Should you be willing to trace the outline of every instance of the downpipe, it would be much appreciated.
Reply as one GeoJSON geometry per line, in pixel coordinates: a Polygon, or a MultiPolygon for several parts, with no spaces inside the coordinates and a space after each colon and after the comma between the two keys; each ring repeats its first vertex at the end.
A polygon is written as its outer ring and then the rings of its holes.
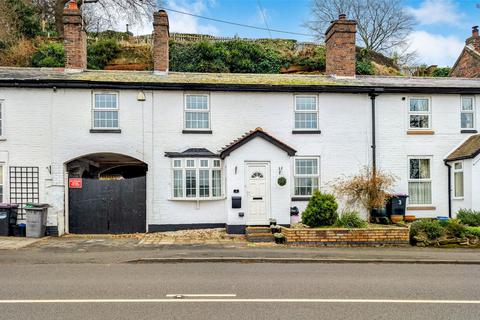
{"type": "Polygon", "coordinates": [[[452,181],[451,176],[452,167],[445,159],[444,164],[447,166],[448,170],[448,180],[447,178],[448,184],[447,182],[448,186],[448,214],[449,218],[452,218],[452,207],[451,186],[452,181]]]}

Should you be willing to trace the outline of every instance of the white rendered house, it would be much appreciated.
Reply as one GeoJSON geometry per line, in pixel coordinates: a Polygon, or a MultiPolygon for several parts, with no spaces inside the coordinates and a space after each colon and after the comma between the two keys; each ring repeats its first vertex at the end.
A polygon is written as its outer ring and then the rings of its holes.
{"type": "MultiPolygon", "coordinates": [[[[154,50],[155,72],[107,71],[90,71],[73,64],[64,69],[0,68],[0,86],[1,130],[0,153],[2,202],[45,202],[50,204],[48,223],[50,233],[137,232],[227,226],[228,232],[241,233],[247,225],[267,225],[271,218],[284,225],[290,224],[290,208],[295,205],[302,211],[314,189],[329,190],[328,184],[340,176],[355,174],[363,167],[372,165],[397,175],[396,192],[409,194],[408,213],[421,217],[453,216],[460,207],[480,210],[480,140],[476,130],[480,119],[476,110],[480,95],[480,80],[452,78],[418,78],[355,76],[354,70],[345,68],[353,58],[347,50],[338,50],[346,34],[354,39],[355,23],[342,18],[332,23],[328,40],[337,44],[333,53],[327,48],[328,70],[337,70],[343,76],[293,75],[199,74],[168,72],[168,19],[165,12],[155,13],[154,50]],[[279,178],[285,178],[285,185],[279,184],[279,178]]],[[[79,20],[77,36],[84,36],[79,20]]],[[[72,10],[68,14],[79,15],[80,11],[72,10]]]]}

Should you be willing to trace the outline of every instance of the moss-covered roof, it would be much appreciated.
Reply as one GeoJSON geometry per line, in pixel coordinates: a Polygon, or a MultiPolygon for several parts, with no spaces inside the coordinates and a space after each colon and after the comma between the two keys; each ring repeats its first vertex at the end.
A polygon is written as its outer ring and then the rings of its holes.
{"type": "Polygon", "coordinates": [[[476,134],[471,136],[466,140],[446,158],[447,161],[451,161],[467,159],[473,158],[480,154],[480,134],[476,134]]]}
{"type": "Polygon", "coordinates": [[[246,85],[283,86],[305,86],[372,87],[389,87],[454,88],[480,88],[480,79],[448,78],[403,77],[387,76],[358,76],[350,78],[338,78],[330,76],[318,75],[283,74],[244,74],[222,73],[189,73],[171,72],[166,75],[158,75],[148,71],[126,71],[108,70],[96,71],[90,70],[74,73],[66,73],[62,68],[6,68],[0,67],[0,83],[20,81],[38,82],[45,81],[85,82],[92,83],[119,83],[163,85],[176,84],[246,85]]]}

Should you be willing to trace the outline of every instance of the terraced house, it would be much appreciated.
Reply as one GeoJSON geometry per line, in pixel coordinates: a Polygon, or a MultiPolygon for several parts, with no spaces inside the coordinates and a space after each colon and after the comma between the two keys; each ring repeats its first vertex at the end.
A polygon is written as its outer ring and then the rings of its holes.
{"type": "Polygon", "coordinates": [[[480,80],[457,78],[419,78],[355,76],[355,40],[356,22],[341,16],[326,31],[327,75],[198,74],[168,72],[168,16],[163,10],[154,15],[154,72],[86,70],[85,35],[79,10],[72,1],[65,10],[66,69],[0,68],[1,141],[0,150],[2,201],[22,204],[33,201],[49,203],[48,229],[50,233],[117,233],[172,230],[184,228],[226,226],[229,232],[242,233],[246,225],[266,225],[272,217],[280,224],[290,224],[290,208],[295,205],[302,211],[314,189],[328,190],[328,184],[342,175],[356,174],[362,167],[374,165],[398,176],[395,192],[409,194],[408,213],[423,217],[453,214],[461,207],[480,209],[480,136],[476,134],[480,116],[476,110],[480,91],[480,80]]]}

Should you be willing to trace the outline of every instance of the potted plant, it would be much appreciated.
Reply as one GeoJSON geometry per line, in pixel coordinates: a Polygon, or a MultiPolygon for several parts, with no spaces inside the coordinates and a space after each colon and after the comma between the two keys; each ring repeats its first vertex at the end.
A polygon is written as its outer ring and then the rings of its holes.
{"type": "Polygon", "coordinates": [[[274,235],[275,243],[280,244],[284,244],[286,240],[284,235],[281,233],[274,233],[274,235]]]}

